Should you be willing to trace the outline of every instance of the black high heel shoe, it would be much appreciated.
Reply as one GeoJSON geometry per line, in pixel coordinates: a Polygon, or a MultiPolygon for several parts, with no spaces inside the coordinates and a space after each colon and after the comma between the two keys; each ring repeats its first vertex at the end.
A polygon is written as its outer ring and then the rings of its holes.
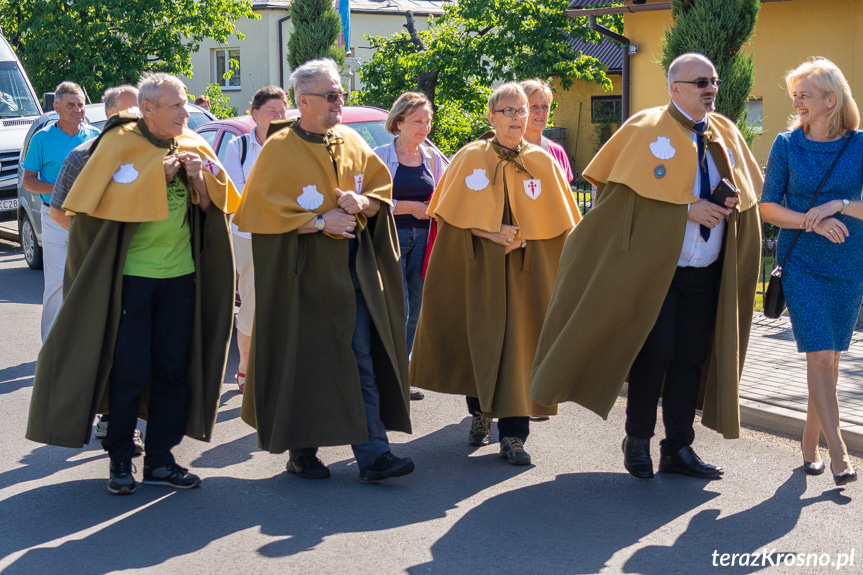
{"type": "MultiPolygon", "coordinates": [[[[805,472],[809,475],[818,475],[823,474],[825,470],[825,466],[823,461],[815,462],[810,462],[806,461],[804,456],[803,461],[803,468],[805,472]]],[[[801,452],[803,448],[803,444],[801,440],[801,452]]]]}
{"type": "MultiPolygon", "coordinates": [[[[857,475],[856,470],[852,469],[850,471],[839,473],[833,473],[833,476],[835,485],[840,486],[857,481],[857,475]]],[[[831,463],[831,473],[832,471],[832,461],[831,463]]]]}

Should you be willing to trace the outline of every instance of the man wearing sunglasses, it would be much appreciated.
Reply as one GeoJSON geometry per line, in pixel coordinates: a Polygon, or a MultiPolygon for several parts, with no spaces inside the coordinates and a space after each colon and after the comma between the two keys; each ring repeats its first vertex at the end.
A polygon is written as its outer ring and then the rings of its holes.
{"type": "Polygon", "coordinates": [[[730,438],[739,437],[738,385],[749,336],[760,253],[760,220],[755,206],[763,182],[758,165],[733,121],[713,111],[720,83],[713,63],[701,54],[690,53],[679,56],[668,68],[669,105],[645,110],[631,117],[602,148],[583,173],[598,189],[594,207],[571,235],[562,256],[556,289],[538,346],[531,386],[531,398],[544,405],[574,400],[606,418],[623,384],[628,381],[623,465],[634,477],[651,478],[655,474],[649,448],[661,392],[666,436],[660,443],[659,471],[710,479],[719,478],[724,470],[701,460],[693,449],[695,409],[703,408],[702,424],[730,438]],[[712,199],[712,189],[726,177],[739,193],[712,199]]]}
{"type": "Polygon", "coordinates": [[[335,61],[325,59],[308,61],[290,75],[295,99],[301,114],[299,119],[271,123],[269,136],[247,181],[235,222],[241,231],[252,232],[257,306],[252,338],[255,343],[249,360],[242,413],[243,419],[258,430],[259,446],[275,454],[290,450],[286,471],[306,479],[326,479],[331,473],[317,456],[318,447],[351,444],[362,481],[372,481],[409,474],[415,468],[411,459],[394,457],[388,444],[387,429],[410,432],[404,305],[396,228],[391,209],[392,182],[388,168],[356,132],[339,124],[345,96],[335,61]]]}

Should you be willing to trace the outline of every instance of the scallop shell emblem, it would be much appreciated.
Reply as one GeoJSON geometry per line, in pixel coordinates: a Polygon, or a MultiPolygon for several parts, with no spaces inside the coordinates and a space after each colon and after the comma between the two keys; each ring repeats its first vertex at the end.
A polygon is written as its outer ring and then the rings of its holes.
{"type": "Polygon", "coordinates": [[[676,151],[671,145],[669,138],[659,136],[656,141],[649,145],[651,151],[655,157],[664,160],[670,159],[675,155],[676,151]]]}
{"type": "Polygon", "coordinates": [[[138,170],[135,170],[132,163],[121,165],[119,169],[113,174],[113,180],[122,184],[130,183],[136,180],[139,174],[138,170]]]}
{"type": "Polygon", "coordinates": [[[297,199],[297,201],[302,208],[312,211],[318,208],[323,204],[324,196],[318,192],[315,185],[310,185],[303,188],[303,192],[297,199]]]}
{"type": "Polygon", "coordinates": [[[726,150],[728,155],[730,166],[732,169],[735,165],[735,157],[733,152],[731,148],[727,148],[726,150]]]}
{"type": "Polygon", "coordinates": [[[485,169],[475,169],[472,174],[466,177],[465,181],[468,188],[474,191],[479,191],[484,189],[489,185],[489,181],[485,174],[485,169]]]}

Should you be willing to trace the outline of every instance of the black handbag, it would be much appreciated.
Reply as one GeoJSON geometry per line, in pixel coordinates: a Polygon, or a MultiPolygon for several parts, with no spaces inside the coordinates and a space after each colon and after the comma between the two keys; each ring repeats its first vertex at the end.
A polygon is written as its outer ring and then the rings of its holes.
{"type": "MultiPolygon", "coordinates": [[[[781,281],[783,273],[783,267],[802,230],[798,228],[790,244],[780,265],[773,270],[766,290],[763,299],[763,313],[766,317],[775,319],[780,317],[786,308],[786,301],[781,281]]],[[[806,211],[808,212],[813,206],[819,194],[853,136],[854,135],[846,136],[846,140],[820,184],[811,201],[806,211]]]]}

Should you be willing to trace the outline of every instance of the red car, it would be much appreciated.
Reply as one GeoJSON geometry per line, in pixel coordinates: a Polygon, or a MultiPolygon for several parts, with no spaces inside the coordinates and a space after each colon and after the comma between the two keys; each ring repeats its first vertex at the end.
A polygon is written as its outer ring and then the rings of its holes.
{"type": "MultiPolygon", "coordinates": [[[[344,106],[342,112],[342,124],[349,126],[359,133],[373,149],[389,143],[396,137],[385,130],[387,112],[379,108],[364,106],[344,106]]],[[[200,126],[194,130],[208,141],[223,163],[229,142],[234,138],[247,134],[256,128],[250,114],[229,119],[212,121],[200,126]]],[[[299,111],[295,109],[288,109],[287,118],[294,118],[299,116],[299,111]]],[[[430,145],[434,145],[431,141],[426,141],[430,145]]]]}

